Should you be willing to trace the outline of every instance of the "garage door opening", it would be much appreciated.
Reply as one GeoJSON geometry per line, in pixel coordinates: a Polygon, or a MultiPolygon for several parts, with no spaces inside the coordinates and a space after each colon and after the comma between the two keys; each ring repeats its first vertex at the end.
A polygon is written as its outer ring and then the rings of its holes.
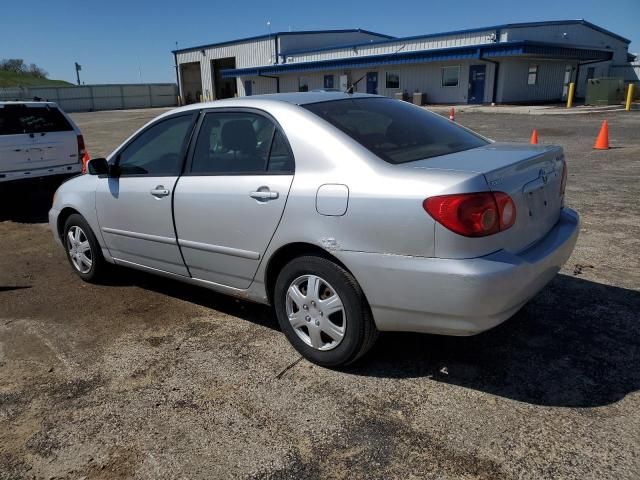
{"type": "Polygon", "coordinates": [[[190,63],[185,63],[180,66],[181,82],[183,101],[185,104],[189,104],[199,102],[202,94],[202,86],[200,62],[192,62],[190,63]]]}
{"type": "Polygon", "coordinates": [[[215,93],[215,98],[218,99],[231,98],[237,95],[237,90],[236,79],[234,78],[227,79],[222,77],[222,70],[229,69],[236,69],[236,64],[235,57],[230,57],[213,60],[211,62],[211,66],[213,74],[213,90],[215,93]]]}

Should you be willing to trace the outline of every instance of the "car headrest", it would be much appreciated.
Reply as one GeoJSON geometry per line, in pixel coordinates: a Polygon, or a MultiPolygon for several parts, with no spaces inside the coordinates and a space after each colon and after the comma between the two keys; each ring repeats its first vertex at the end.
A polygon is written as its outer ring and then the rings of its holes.
{"type": "Polygon", "coordinates": [[[230,150],[244,152],[255,152],[257,145],[257,137],[250,120],[233,120],[224,123],[221,133],[221,141],[224,147],[230,150]]]}

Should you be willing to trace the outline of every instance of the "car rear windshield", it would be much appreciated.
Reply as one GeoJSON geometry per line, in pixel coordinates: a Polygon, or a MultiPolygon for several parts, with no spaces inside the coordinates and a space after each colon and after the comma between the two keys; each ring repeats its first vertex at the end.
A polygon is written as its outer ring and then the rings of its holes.
{"type": "Polygon", "coordinates": [[[488,143],[485,139],[438,115],[399,100],[384,98],[355,98],[337,100],[303,105],[303,107],[319,116],[351,137],[383,160],[393,164],[399,164],[449,154],[482,146],[488,143]]]}
{"type": "Polygon", "coordinates": [[[48,105],[44,106],[30,106],[19,104],[17,105],[6,105],[0,108],[0,135],[6,135],[38,133],[69,131],[74,130],[64,116],[57,108],[48,105]]]}

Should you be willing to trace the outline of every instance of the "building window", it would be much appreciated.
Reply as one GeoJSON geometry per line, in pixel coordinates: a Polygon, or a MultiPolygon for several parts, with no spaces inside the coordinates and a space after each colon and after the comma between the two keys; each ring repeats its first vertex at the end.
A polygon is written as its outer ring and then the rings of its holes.
{"type": "Polygon", "coordinates": [[[459,84],[460,66],[451,66],[447,67],[442,67],[442,87],[457,87],[459,84]]]}
{"type": "Polygon", "coordinates": [[[306,77],[299,77],[299,87],[298,91],[301,92],[308,92],[309,90],[309,79],[306,77]]]}
{"type": "Polygon", "coordinates": [[[324,88],[327,89],[333,89],[334,87],[334,75],[324,75],[324,88]]]}
{"type": "Polygon", "coordinates": [[[538,67],[538,65],[530,65],[528,69],[528,73],[527,84],[530,85],[536,85],[537,83],[538,67]]]}
{"type": "Polygon", "coordinates": [[[586,78],[589,79],[590,79],[594,78],[595,74],[595,67],[588,67],[587,70],[586,78]]]}
{"type": "Polygon", "coordinates": [[[386,75],[386,88],[391,89],[398,89],[400,88],[399,77],[399,73],[397,72],[387,72],[386,75]]]}

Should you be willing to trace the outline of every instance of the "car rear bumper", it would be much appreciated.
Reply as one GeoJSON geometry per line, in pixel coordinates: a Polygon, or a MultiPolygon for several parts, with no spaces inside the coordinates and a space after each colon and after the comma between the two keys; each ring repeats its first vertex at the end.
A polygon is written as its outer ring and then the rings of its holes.
{"type": "Polygon", "coordinates": [[[547,235],[530,248],[517,254],[501,251],[482,257],[470,259],[442,259],[356,252],[340,252],[338,256],[357,278],[369,302],[378,329],[384,331],[405,331],[455,335],[473,335],[494,327],[512,316],[553,278],[572,253],[579,233],[579,218],[577,212],[564,208],[559,221],[547,235]]]}
{"type": "Polygon", "coordinates": [[[60,175],[70,175],[80,173],[82,169],[82,165],[78,163],[73,164],[38,168],[0,172],[0,182],[6,182],[13,181],[34,179],[51,176],[60,175]]]}

